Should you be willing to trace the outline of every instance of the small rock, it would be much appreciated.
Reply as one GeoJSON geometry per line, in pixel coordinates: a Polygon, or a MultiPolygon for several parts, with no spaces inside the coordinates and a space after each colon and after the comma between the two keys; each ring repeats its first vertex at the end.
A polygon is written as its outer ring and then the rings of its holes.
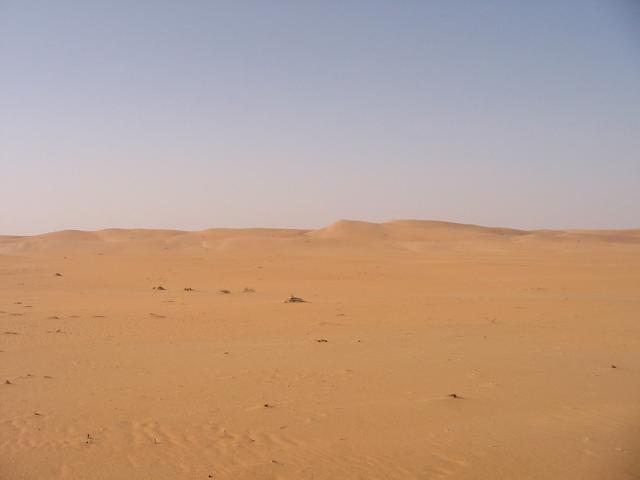
{"type": "Polygon", "coordinates": [[[285,303],[306,303],[306,300],[303,299],[292,294],[289,299],[286,300],[285,303]]]}

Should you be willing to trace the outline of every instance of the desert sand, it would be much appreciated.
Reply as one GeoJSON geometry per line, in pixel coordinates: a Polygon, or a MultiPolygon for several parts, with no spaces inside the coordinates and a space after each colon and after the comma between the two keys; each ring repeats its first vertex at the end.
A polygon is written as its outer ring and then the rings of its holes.
{"type": "Polygon", "coordinates": [[[394,221],[378,224],[343,220],[320,230],[214,229],[197,232],[146,230],[65,231],[35,236],[0,236],[0,479],[84,479],[640,479],[640,231],[528,231],[424,221],[394,221]],[[284,303],[292,294],[307,302],[284,303]]]}

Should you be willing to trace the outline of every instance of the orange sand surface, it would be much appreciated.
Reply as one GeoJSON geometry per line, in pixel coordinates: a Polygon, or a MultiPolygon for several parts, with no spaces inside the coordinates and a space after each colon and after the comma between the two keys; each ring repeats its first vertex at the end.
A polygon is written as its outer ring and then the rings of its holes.
{"type": "Polygon", "coordinates": [[[378,224],[342,220],[322,230],[214,229],[197,232],[142,230],[65,231],[30,237],[0,237],[0,480],[67,479],[623,479],[640,479],[640,231],[525,231],[425,221],[395,221],[378,224]],[[307,302],[284,303],[293,294],[307,302]]]}

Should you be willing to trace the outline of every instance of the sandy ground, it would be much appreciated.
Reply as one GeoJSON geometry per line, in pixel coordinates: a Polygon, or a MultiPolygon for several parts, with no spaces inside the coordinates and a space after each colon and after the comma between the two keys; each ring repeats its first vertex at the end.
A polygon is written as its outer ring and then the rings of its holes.
{"type": "Polygon", "coordinates": [[[133,230],[69,231],[31,237],[0,237],[0,479],[520,479],[640,479],[640,231],[517,231],[432,222],[397,221],[380,224],[342,221],[321,230],[210,230],[199,232],[133,230]],[[308,303],[283,303],[293,293],[308,303]]]}

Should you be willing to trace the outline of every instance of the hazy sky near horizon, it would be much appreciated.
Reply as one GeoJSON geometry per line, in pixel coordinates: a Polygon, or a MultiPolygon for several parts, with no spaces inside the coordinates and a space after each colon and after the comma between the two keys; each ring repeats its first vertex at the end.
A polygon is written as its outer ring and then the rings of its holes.
{"type": "Polygon", "coordinates": [[[434,219],[525,228],[601,228],[640,227],[640,2],[629,0],[548,0],[521,2],[509,0],[371,1],[22,1],[0,0],[0,234],[29,234],[70,228],[151,227],[198,229],[216,226],[320,227],[341,218],[377,221],[399,218],[434,219]]]}

